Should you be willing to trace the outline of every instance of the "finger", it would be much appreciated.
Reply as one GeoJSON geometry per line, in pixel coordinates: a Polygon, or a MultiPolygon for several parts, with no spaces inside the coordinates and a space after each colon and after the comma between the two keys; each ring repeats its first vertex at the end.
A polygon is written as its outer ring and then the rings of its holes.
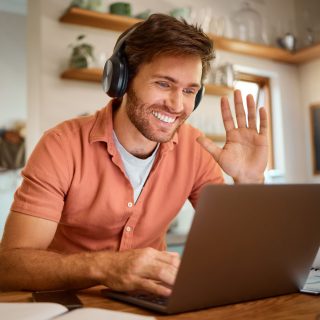
{"type": "Polygon", "coordinates": [[[228,99],[227,97],[222,97],[221,100],[221,112],[224,125],[226,131],[234,130],[235,126],[231,112],[228,99]]]}
{"type": "Polygon", "coordinates": [[[157,267],[156,265],[152,271],[152,272],[154,276],[150,276],[150,278],[154,280],[161,281],[163,284],[171,286],[174,284],[178,272],[178,268],[175,267],[171,265],[165,264],[158,265],[157,267]]]}
{"type": "Polygon", "coordinates": [[[247,102],[248,116],[248,126],[249,128],[257,130],[256,119],[256,107],[253,96],[250,93],[246,98],[247,102]]]}
{"type": "Polygon", "coordinates": [[[152,293],[156,295],[163,296],[168,296],[171,294],[172,290],[172,289],[158,282],[151,279],[141,279],[139,283],[137,285],[139,289],[142,289],[148,292],[152,293]]]}
{"type": "Polygon", "coordinates": [[[162,251],[163,252],[158,252],[160,253],[157,258],[158,258],[159,261],[166,263],[175,267],[178,268],[180,264],[180,257],[178,253],[174,252],[170,252],[162,251]]]}
{"type": "Polygon", "coordinates": [[[169,254],[172,258],[173,256],[173,258],[175,262],[178,261],[178,266],[180,263],[180,254],[177,252],[170,252],[168,251],[165,253],[169,254]]]}
{"type": "Polygon", "coordinates": [[[151,279],[155,281],[159,281],[165,284],[169,285],[173,285],[178,271],[178,267],[180,262],[180,259],[165,252],[158,251],[156,250],[152,251],[148,250],[147,252],[152,252],[152,255],[147,255],[139,261],[138,268],[130,268],[129,273],[137,278],[136,283],[140,279],[151,279]]]}
{"type": "Polygon", "coordinates": [[[219,161],[221,154],[222,150],[210,139],[204,136],[201,136],[197,138],[197,142],[211,154],[216,161],[217,162],[219,163],[219,161]]]}
{"type": "Polygon", "coordinates": [[[180,254],[177,252],[166,251],[166,253],[171,254],[169,255],[180,257],[180,254]]]}
{"type": "Polygon", "coordinates": [[[139,276],[140,278],[144,278],[151,279],[155,281],[159,281],[166,285],[172,286],[174,284],[178,270],[176,267],[160,261],[156,261],[151,265],[149,265],[146,269],[145,267],[143,271],[139,276]]]}
{"type": "Polygon", "coordinates": [[[246,126],[246,115],[244,109],[241,92],[240,90],[235,90],[234,93],[234,100],[236,116],[238,128],[245,128],[246,126]]]}
{"type": "Polygon", "coordinates": [[[267,135],[268,124],[267,121],[267,113],[265,108],[263,107],[259,108],[260,123],[260,127],[259,134],[263,135],[267,135]]]}

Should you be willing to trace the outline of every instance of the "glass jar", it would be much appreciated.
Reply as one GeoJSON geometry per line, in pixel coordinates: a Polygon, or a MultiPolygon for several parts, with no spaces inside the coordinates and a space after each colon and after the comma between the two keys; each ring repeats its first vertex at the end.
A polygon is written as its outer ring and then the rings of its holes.
{"type": "Polygon", "coordinates": [[[232,25],[233,37],[240,40],[244,41],[248,41],[258,43],[262,43],[262,18],[260,14],[255,10],[251,6],[249,2],[244,2],[242,7],[237,11],[233,14],[231,19],[232,25]]]}

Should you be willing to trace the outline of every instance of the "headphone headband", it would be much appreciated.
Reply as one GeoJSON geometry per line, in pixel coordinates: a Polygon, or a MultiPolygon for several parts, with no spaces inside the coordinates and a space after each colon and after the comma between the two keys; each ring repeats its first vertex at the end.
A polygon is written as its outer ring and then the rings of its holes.
{"type": "Polygon", "coordinates": [[[116,42],[113,52],[113,55],[123,51],[125,42],[129,37],[136,29],[139,26],[135,26],[129,31],[121,38],[116,42]]]}

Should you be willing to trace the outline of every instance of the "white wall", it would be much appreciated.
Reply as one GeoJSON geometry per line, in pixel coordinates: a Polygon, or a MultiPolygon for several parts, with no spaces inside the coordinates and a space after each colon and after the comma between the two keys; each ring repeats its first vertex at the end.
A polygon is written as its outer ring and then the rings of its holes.
{"type": "Polygon", "coordinates": [[[21,179],[20,176],[20,171],[18,170],[8,170],[10,171],[2,172],[0,175],[0,242],[1,240],[3,231],[6,218],[9,212],[10,207],[13,200],[14,193],[21,179]]]}
{"type": "MultiPolygon", "coordinates": [[[[1,45],[0,58],[0,70],[1,74],[0,81],[0,128],[10,128],[15,121],[26,121],[27,115],[26,56],[26,26],[27,20],[26,15],[2,11],[3,7],[3,2],[0,7],[0,41],[1,45]]],[[[11,170],[6,172],[0,172],[0,239],[1,239],[4,223],[10,207],[13,198],[13,194],[17,186],[19,179],[17,171],[11,170]]]]}
{"type": "Polygon", "coordinates": [[[298,47],[303,47],[308,45],[307,36],[309,33],[307,29],[308,28],[312,30],[312,34],[315,42],[316,43],[320,41],[320,23],[319,19],[320,7],[320,2],[317,0],[295,0],[296,16],[296,24],[297,28],[296,33],[298,36],[298,47]]]}
{"type": "Polygon", "coordinates": [[[67,6],[66,1],[44,1],[34,0],[28,2],[28,82],[28,121],[27,125],[28,135],[27,147],[29,154],[41,135],[45,130],[66,119],[74,117],[86,112],[93,112],[103,106],[108,99],[99,86],[95,83],[61,80],[60,75],[67,66],[67,61],[71,51],[68,47],[69,44],[73,43],[79,34],[86,34],[88,42],[94,44],[97,51],[105,51],[111,54],[111,47],[108,49],[108,43],[112,43],[116,39],[116,35],[111,32],[59,23],[59,18],[63,13],[67,6]]]}
{"type": "Polygon", "coordinates": [[[14,121],[26,120],[27,114],[26,91],[26,16],[22,15],[0,11],[0,41],[1,45],[0,60],[0,68],[1,72],[0,83],[0,127],[10,127],[14,121]]]}

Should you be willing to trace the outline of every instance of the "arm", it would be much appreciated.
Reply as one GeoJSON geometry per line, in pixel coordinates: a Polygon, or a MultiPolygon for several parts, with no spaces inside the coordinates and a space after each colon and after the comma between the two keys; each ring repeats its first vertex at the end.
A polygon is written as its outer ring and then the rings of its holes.
{"type": "Polygon", "coordinates": [[[165,252],[160,252],[150,248],[120,252],[109,252],[105,251],[95,252],[86,252],[67,255],[53,252],[46,250],[53,238],[57,227],[57,223],[47,220],[11,211],[7,221],[0,249],[0,290],[42,290],[65,289],[77,289],[102,284],[116,290],[132,290],[143,289],[159,295],[168,295],[172,291],[165,286],[173,285],[179,263],[179,259],[176,255],[165,252]]]}

